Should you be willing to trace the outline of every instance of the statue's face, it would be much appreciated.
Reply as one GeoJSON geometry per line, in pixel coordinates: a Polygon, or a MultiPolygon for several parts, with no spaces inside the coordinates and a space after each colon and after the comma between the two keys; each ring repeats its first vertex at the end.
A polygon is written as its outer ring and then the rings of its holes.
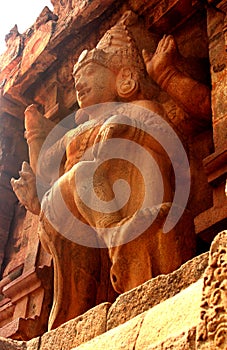
{"type": "Polygon", "coordinates": [[[95,104],[107,102],[113,102],[117,100],[116,83],[116,77],[114,73],[110,70],[94,62],[91,62],[79,69],[74,76],[77,99],[78,103],[81,108],[84,108],[95,104]]]}

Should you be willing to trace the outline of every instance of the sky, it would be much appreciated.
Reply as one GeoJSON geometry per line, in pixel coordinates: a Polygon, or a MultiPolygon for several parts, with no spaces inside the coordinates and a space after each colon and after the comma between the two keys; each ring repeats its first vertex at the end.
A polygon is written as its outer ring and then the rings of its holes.
{"type": "Polygon", "coordinates": [[[0,55],[6,50],[5,39],[5,35],[8,34],[15,24],[17,24],[19,32],[22,33],[28,29],[35,21],[45,6],[48,6],[50,10],[54,10],[50,0],[1,0],[0,9],[0,55]]]}

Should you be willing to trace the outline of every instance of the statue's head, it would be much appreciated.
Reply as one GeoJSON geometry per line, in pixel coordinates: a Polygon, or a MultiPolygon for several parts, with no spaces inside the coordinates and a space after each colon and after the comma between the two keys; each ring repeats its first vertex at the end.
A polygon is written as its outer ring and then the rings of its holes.
{"type": "Polygon", "coordinates": [[[129,29],[137,22],[137,16],[128,10],[122,17],[116,25],[106,32],[94,49],[89,51],[85,50],[83,51],[74,67],[73,74],[74,76],[78,102],[81,107],[86,107],[90,105],[104,102],[127,101],[132,101],[139,98],[143,98],[143,88],[144,82],[147,78],[147,74],[141,52],[138,47],[132,34],[129,29]]]}

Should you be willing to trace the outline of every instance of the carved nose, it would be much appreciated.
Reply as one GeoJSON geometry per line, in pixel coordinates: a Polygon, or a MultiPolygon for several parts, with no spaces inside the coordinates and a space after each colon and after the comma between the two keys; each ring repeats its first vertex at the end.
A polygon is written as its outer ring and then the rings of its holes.
{"type": "Polygon", "coordinates": [[[80,91],[83,87],[85,87],[86,82],[82,79],[84,78],[79,77],[81,78],[76,79],[75,82],[75,87],[76,91],[80,91]]]}

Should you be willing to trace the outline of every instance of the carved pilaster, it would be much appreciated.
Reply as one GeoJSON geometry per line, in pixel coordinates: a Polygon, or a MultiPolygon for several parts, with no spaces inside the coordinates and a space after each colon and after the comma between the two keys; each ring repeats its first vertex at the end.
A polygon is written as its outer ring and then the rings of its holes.
{"type": "Polygon", "coordinates": [[[198,234],[202,235],[205,240],[211,241],[214,236],[226,227],[227,198],[225,194],[225,188],[227,169],[227,150],[226,146],[227,132],[227,106],[226,102],[227,96],[227,63],[226,40],[226,13],[227,5],[226,1],[209,1],[210,5],[207,6],[207,29],[209,44],[209,50],[210,66],[212,90],[212,117],[213,131],[214,153],[204,159],[204,165],[209,184],[212,186],[213,194],[213,206],[196,217],[195,222],[196,230],[198,234]]]}
{"type": "Polygon", "coordinates": [[[8,238],[17,200],[10,184],[10,180],[12,176],[16,176],[20,168],[20,165],[23,159],[26,159],[27,155],[27,147],[23,135],[23,123],[20,119],[22,114],[23,106],[14,104],[13,102],[9,101],[2,96],[0,90],[0,168],[0,189],[1,193],[0,200],[0,238],[1,242],[0,247],[0,274],[2,273],[1,268],[4,258],[4,252],[8,238]]]}
{"type": "Polygon", "coordinates": [[[213,350],[226,349],[227,339],[227,231],[223,231],[214,240],[211,247],[208,267],[205,273],[202,299],[200,317],[201,321],[197,330],[197,350],[205,350],[209,349],[213,350]]]}

